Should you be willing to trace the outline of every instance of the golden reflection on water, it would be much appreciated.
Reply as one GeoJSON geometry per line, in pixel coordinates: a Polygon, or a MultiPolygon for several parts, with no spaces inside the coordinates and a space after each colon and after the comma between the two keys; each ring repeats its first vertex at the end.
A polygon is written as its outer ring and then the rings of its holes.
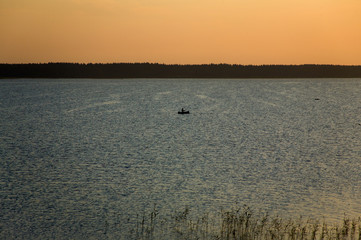
{"type": "Polygon", "coordinates": [[[136,217],[152,210],[154,203],[163,215],[170,215],[188,206],[194,216],[219,213],[223,209],[233,208],[238,205],[247,204],[253,208],[286,217],[305,216],[315,218],[325,218],[331,222],[342,220],[344,214],[351,216],[361,216],[361,190],[360,173],[361,147],[360,114],[361,82],[357,79],[235,80],[141,79],[123,80],[0,80],[1,109],[0,132],[1,181],[2,231],[0,236],[82,238],[89,236],[96,238],[107,236],[119,237],[134,227],[136,217]],[[190,110],[190,115],[178,115],[177,111],[183,107],[190,110]]]}

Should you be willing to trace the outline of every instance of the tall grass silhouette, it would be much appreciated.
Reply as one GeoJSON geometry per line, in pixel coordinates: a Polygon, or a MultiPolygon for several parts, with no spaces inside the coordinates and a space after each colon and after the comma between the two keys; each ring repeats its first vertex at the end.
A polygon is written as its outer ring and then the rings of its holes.
{"type": "Polygon", "coordinates": [[[330,224],[323,220],[305,219],[301,217],[294,219],[285,219],[278,216],[271,216],[267,214],[256,214],[247,206],[242,207],[231,211],[221,211],[218,215],[212,217],[208,214],[194,218],[190,217],[190,209],[186,207],[183,211],[177,212],[173,215],[169,217],[159,217],[159,211],[155,208],[149,213],[137,218],[136,227],[130,230],[129,235],[131,239],[139,239],[144,240],[153,239],[208,240],[208,239],[223,240],[306,240],[324,240],[328,239],[343,240],[361,240],[361,218],[351,219],[345,216],[342,222],[330,224]]]}

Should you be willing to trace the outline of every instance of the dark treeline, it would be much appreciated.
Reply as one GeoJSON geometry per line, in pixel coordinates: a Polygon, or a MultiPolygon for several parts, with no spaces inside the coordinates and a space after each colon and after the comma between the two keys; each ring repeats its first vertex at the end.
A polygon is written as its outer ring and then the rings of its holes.
{"type": "Polygon", "coordinates": [[[241,65],[219,64],[189,65],[171,65],[152,63],[124,63],[102,64],[57,63],[47,63],[43,64],[0,64],[0,78],[361,78],[361,66],[323,65],[241,65]]]}

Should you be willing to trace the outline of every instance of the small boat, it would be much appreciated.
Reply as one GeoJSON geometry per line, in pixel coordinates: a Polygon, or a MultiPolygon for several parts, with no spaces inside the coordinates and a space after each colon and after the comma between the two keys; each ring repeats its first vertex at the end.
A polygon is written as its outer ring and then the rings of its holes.
{"type": "Polygon", "coordinates": [[[189,114],[191,112],[187,111],[178,111],[178,114],[189,114]]]}

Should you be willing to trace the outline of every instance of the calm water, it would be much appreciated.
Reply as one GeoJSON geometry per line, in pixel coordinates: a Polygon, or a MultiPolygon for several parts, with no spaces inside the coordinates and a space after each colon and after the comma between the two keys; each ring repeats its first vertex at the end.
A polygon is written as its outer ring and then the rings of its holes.
{"type": "Polygon", "coordinates": [[[0,81],[0,239],[24,238],[28,239],[67,238],[79,239],[124,238],[136,215],[148,211],[155,204],[162,213],[171,214],[188,206],[194,213],[215,212],[242,204],[286,217],[301,216],[324,218],[334,221],[342,219],[344,213],[349,216],[361,216],[361,79],[259,79],[255,80],[191,79],[54,80],[4,80],[0,81]],[[182,107],[192,112],[188,115],[176,114],[182,107]]]}

